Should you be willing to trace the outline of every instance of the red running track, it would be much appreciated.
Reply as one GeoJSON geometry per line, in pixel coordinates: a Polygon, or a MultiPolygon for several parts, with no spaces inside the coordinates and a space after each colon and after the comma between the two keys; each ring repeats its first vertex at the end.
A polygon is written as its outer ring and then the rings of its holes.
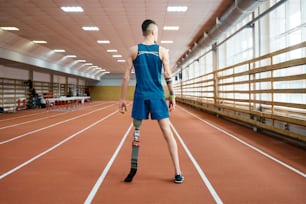
{"type": "Polygon", "coordinates": [[[14,114],[6,114],[0,115],[0,203],[21,203],[25,204],[36,203],[51,204],[103,203],[107,204],[136,203],[160,204],[175,203],[193,204],[212,203],[306,203],[306,184],[305,180],[306,164],[306,154],[305,150],[292,146],[281,141],[255,132],[247,128],[179,104],[175,111],[171,113],[171,123],[179,145],[180,160],[185,180],[184,184],[176,184],[172,183],[173,169],[167,147],[156,122],[149,120],[143,122],[140,139],[139,169],[132,183],[124,183],[123,180],[129,171],[131,148],[132,133],[130,113],[122,115],[117,111],[118,106],[117,102],[93,102],[89,105],[78,109],[63,112],[47,111],[43,109],[20,111],[14,114]]]}

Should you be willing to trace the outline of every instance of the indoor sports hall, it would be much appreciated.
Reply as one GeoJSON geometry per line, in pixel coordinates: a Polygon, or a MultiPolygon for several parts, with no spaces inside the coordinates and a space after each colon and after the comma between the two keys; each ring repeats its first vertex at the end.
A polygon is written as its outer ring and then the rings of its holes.
{"type": "MultiPolygon", "coordinates": [[[[0,0],[0,204],[196,204],[302,204],[306,203],[306,13],[306,1],[301,0],[94,0],[0,0]],[[163,94],[161,101],[169,106],[169,117],[156,119],[152,108],[147,120],[133,119],[132,114],[141,107],[135,98],[139,97],[137,90],[146,84],[159,84],[163,94]],[[172,152],[177,150],[181,172],[174,172],[172,152]],[[126,178],[136,161],[137,172],[128,183],[126,178]],[[173,147],[165,134],[172,134],[177,144],[177,149],[173,147]],[[138,63],[140,59],[155,60],[161,63],[138,63]],[[156,79],[152,67],[160,68],[156,79]],[[140,79],[140,73],[149,73],[147,78],[140,79]],[[161,125],[166,120],[168,129],[161,125]],[[152,49],[144,52],[143,47],[152,49]],[[147,45],[148,40],[154,44],[147,45]]],[[[144,99],[146,108],[152,107],[156,96],[144,99]]],[[[157,107],[155,111],[168,113],[168,107],[163,111],[157,107]]]]}

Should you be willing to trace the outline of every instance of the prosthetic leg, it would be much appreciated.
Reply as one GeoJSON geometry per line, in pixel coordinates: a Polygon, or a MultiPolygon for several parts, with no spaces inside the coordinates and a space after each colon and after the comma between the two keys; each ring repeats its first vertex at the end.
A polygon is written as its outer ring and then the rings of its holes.
{"type": "Polygon", "coordinates": [[[131,167],[130,171],[128,175],[125,179],[124,181],[127,182],[131,182],[137,171],[138,158],[139,146],[139,141],[140,131],[139,129],[141,125],[142,121],[143,120],[140,120],[134,119],[133,122],[135,128],[133,138],[132,146],[131,163],[131,167]]]}

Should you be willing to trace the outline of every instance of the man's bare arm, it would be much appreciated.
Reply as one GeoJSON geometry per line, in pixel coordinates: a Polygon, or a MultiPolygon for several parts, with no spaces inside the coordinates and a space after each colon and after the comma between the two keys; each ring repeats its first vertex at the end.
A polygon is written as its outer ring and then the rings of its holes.
{"type": "Polygon", "coordinates": [[[137,55],[137,47],[133,46],[135,47],[130,48],[130,53],[128,59],[128,66],[124,73],[122,80],[121,88],[121,92],[119,104],[119,112],[124,113],[127,111],[126,100],[125,102],[128,86],[130,79],[130,75],[133,68],[133,61],[135,57],[135,51],[137,55]]]}
{"type": "Polygon", "coordinates": [[[169,92],[169,107],[170,111],[175,109],[176,104],[174,90],[173,92],[172,81],[171,75],[172,75],[169,63],[169,51],[166,49],[162,47],[160,47],[161,59],[163,63],[164,73],[164,77],[166,81],[168,90],[169,92]]]}

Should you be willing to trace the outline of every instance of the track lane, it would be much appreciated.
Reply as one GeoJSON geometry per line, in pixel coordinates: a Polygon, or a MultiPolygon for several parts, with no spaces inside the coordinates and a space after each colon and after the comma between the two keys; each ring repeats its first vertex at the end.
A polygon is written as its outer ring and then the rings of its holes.
{"type": "Polygon", "coordinates": [[[102,118],[106,115],[112,112],[116,112],[117,107],[113,105],[108,105],[94,113],[72,120],[66,123],[64,123],[33,133],[26,137],[22,139],[11,142],[13,143],[8,143],[1,145],[0,152],[0,160],[2,161],[0,164],[0,172],[1,174],[17,166],[30,158],[31,158],[53,145],[66,138],[70,135],[84,128],[98,120],[102,118]]]}
{"type": "Polygon", "coordinates": [[[14,113],[10,113],[0,114],[0,125],[3,122],[15,120],[17,119],[31,117],[36,115],[37,116],[41,114],[45,114],[46,110],[44,109],[25,109],[27,110],[18,111],[14,113]]]}
{"type": "Polygon", "coordinates": [[[126,122],[117,120],[122,117],[116,110],[114,115],[106,119],[91,127],[52,151],[32,162],[26,166],[0,181],[0,188],[5,190],[0,192],[0,200],[8,200],[13,203],[82,203],[98,177],[101,171],[105,166],[113,153],[127,127],[126,122]],[[113,128],[116,121],[118,125],[116,128],[113,128]],[[109,131],[111,126],[114,131],[109,131]]]}
{"type": "Polygon", "coordinates": [[[9,128],[18,126],[24,124],[30,123],[36,121],[42,120],[45,118],[54,116],[58,115],[62,115],[66,113],[55,112],[49,113],[45,111],[37,114],[30,114],[29,116],[25,115],[22,117],[20,117],[16,116],[16,118],[4,119],[1,121],[0,122],[0,130],[3,130],[9,128]]]}
{"type": "Polygon", "coordinates": [[[84,109],[80,109],[75,111],[58,113],[53,113],[45,112],[45,115],[39,117],[23,119],[23,121],[19,121],[19,123],[11,122],[5,126],[4,125],[1,129],[0,141],[0,145],[6,143],[11,141],[9,140],[16,140],[13,138],[20,138],[38,131],[49,128],[54,126],[54,124],[61,124],[80,117],[85,116],[97,110],[102,109],[107,106],[107,104],[100,105],[100,108],[96,106],[92,106],[88,108],[84,109]]]}
{"type": "MultiPolygon", "coordinates": [[[[92,109],[95,107],[101,106],[101,103],[96,103],[90,105],[71,110],[63,111],[46,111],[44,108],[44,110],[37,113],[30,114],[26,115],[21,115],[21,116],[17,114],[16,115],[14,118],[9,118],[1,120],[0,121],[0,130],[4,130],[5,129],[19,126],[25,124],[32,123],[38,121],[42,121],[45,119],[51,118],[54,117],[63,116],[71,113],[74,112],[76,113],[84,109],[92,109]]],[[[2,116],[5,117],[6,115],[2,116]]]]}
{"type": "Polygon", "coordinates": [[[144,203],[148,204],[159,203],[215,203],[210,193],[203,183],[194,166],[178,142],[179,151],[182,168],[183,173],[186,179],[183,185],[173,183],[174,171],[166,143],[156,121],[147,120],[143,122],[141,129],[140,141],[139,164],[138,171],[132,183],[125,183],[123,180],[129,171],[131,150],[132,132],[130,134],[118,156],[94,198],[92,203],[106,203],[119,204],[124,203],[128,204],[137,203],[144,203]]]}
{"type": "MultiPolygon", "coordinates": [[[[304,194],[305,184],[305,179],[254,151],[183,111],[179,108],[172,113],[171,121],[216,190],[224,203],[302,203],[306,200],[304,194]]],[[[0,201],[6,201],[10,203],[83,203],[106,166],[131,122],[129,114],[124,115],[118,114],[89,129],[52,151],[7,177],[0,179],[0,201]]],[[[144,121],[141,134],[140,168],[133,183],[129,184],[122,182],[128,172],[130,164],[131,134],[127,139],[93,199],[93,203],[162,203],[215,203],[207,188],[204,184],[194,166],[179,143],[179,147],[182,169],[186,179],[183,185],[172,184],[173,170],[166,144],[155,121],[144,121]]],[[[213,123],[218,123],[224,129],[238,136],[249,143],[258,147],[281,160],[301,170],[305,169],[305,152],[291,146],[255,133],[248,129],[197,111],[192,112],[213,123]]],[[[77,120],[70,123],[66,127],[85,125],[84,121],[77,120]]],[[[39,137],[36,141],[44,142],[44,137],[39,137]]],[[[13,142],[8,145],[17,150],[13,142]]],[[[51,130],[53,134],[60,130],[58,129],[51,130]]],[[[27,140],[20,140],[22,144],[27,140]]]]}
{"type": "MultiPolygon", "coordinates": [[[[262,155],[245,145],[232,138],[195,117],[178,108],[172,118],[174,124],[200,165],[204,170],[219,194],[224,203],[245,203],[249,202],[256,203],[293,203],[302,203],[306,200],[306,196],[303,192],[306,188],[305,178],[299,174],[262,155]]],[[[234,134],[241,138],[247,137],[250,141],[260,135],[247,128],[229,123],[218,118],[218,126],[231,130],[231,126],[238,130],[234,134]]],[[[198,111],[193,111],[206,120],[210,120],[212,116],[198,111]]],[[[295,147],[297,155],[306,158],[305,152],[295,147]]],[[[264,147],[273,149],[273,145],[266,143],[264,147]]],[[[287,155],[279,155],[280,158],[286,158],[287,155]]],[[[289,144],[286,148],[292,150],[289,144]]],[[[305,166],[301,169],[304,173],[305,166]]]]}

